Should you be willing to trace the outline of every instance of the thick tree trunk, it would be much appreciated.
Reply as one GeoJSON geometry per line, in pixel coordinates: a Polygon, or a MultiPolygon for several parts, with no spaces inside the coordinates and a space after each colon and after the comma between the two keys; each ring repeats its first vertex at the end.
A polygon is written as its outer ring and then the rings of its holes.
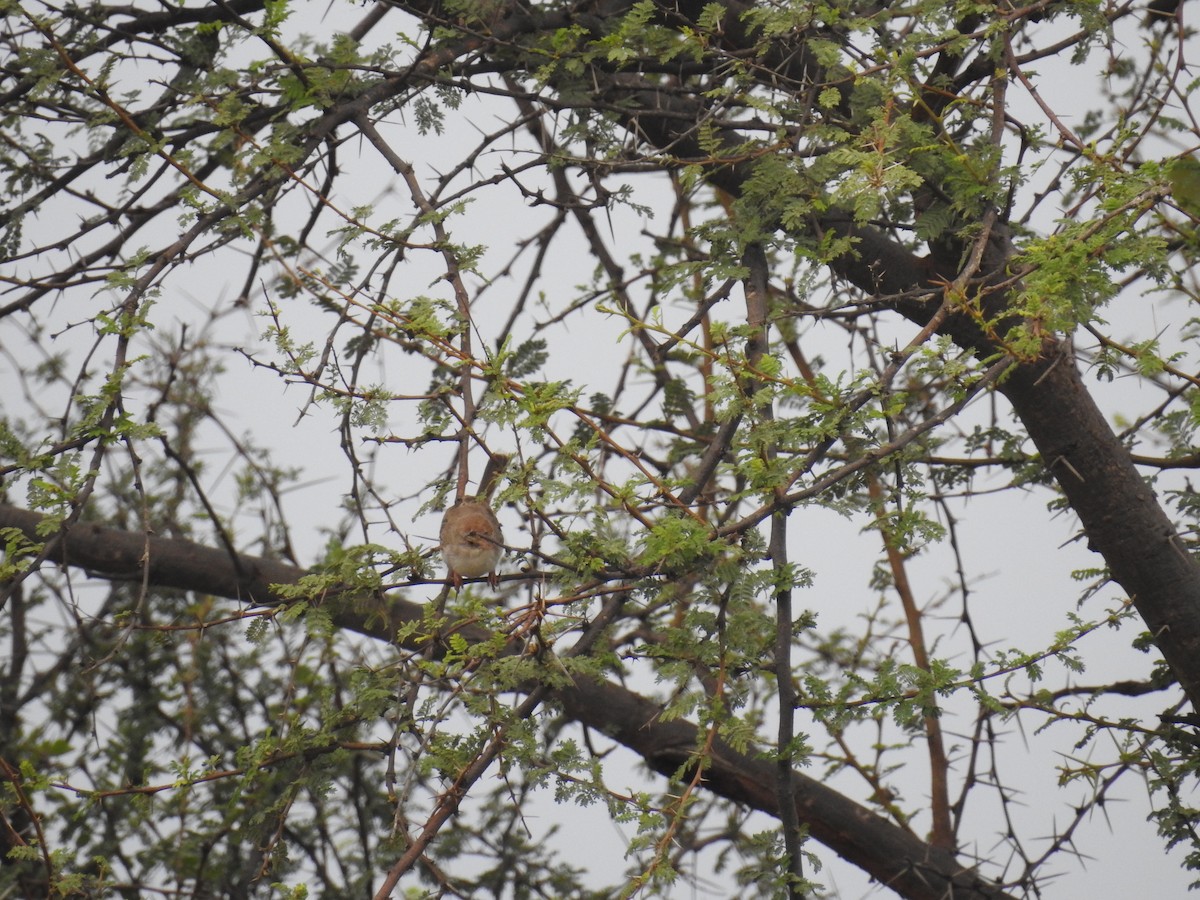
{"type": "Polygon", "coordinates": [[[1180,682],[1196,710],[1200,710],[1200,571],[1150,487],[1135,467],[1128,452],[1111,429],[1081,379],[1067,342],[1056,342],[1052,352],[1034,363],[1017,366],[1001,388],[1038,448],[1045,466],[1054,476],[1082,524],[1091,549],[1101,554],[1115,581],[1127,592],[1171,669],[1180,682]]]}
{"type": "MultiPolygon", "coordinates": [[[[1114,580],[1126,591],[1195,709],[1200,711],[1200,570],[1144,477],[1136,470],[1129,452],[1111,428],[1084,383],[1076,365],[1071,340],[1046,335],[1038,359],[1021,362],[1008,371],[998,389],[1006,397],[1083,526],[1090,548],[1101,555],[1114,580]]],[[[854,227],[846,217],[830,217],[823,226],[855,238],[858,255],[835,261],[837,271],[865,290],[899,295],[919,287],[940,294],[933,272],[950,268],[916,256],[876,229],[854,227]]],[[[939,329],[961,346],[986,358],[1002,352],[965,314],[950,314],[939,329]]],[[[908,301],[895,304],[898,311],[917,324],[925,325],[933,314],[932,304],[908,301]]],[[[986,266],[991,272],[1009,272],[1012,249],[999,239],[986,266]]],[[[988,302],[995,312],[1007,306],[1009,293],[993,293],[988,302]]]]}

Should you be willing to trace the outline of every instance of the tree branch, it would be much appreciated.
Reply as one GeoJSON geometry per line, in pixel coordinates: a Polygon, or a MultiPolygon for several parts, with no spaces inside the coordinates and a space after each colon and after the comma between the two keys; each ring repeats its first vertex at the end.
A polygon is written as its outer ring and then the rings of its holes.
{"type": "MultiPolygon", "coordinates": [[[[661,721],[662,705],[614,683],[578,680],[573,686],[553,689],[550,696],[571,719],[596,729],[641,756],[651,769],[671,779],[697,764],[703,765],[703,787],[724,798],[779,817],[775,764],[756,755],[740,753],[719,738],[710,740],[711,753],[701,760],[696,752],[708,735],[689,721],[661,721]]],[[[189,541],[137,534],[79,522],[58,540],[52,560],[107,580],[144,580],[156,587],[207,593],[250,604],[269,606],[283,602],[275,586],[295,583],[307,572],[285,563],[244,555],[237,556],[189,541]]],[[[793,772],[795,810],[812,837],[902,896],[919,900],[941,900],[945,898],[1007,898],[1008,894],[950,853],[939,850],[813,778],[793,772]]],[[[337,626],[384,641],[394,641],[399,627],[421,620],[426,607],[403,599],[380,596],[340,602],[332,617],[337,626]]],[[[42,541],[37,530],[43,515],[0,503],[0,529],[15,528],[31,541],[42,541]]],[[[469,641],[484,640],[488,633],[470,624],[461,630],[469,641]]],[[[429,651],[429,643],[413,637],[402,643],[408,649],[429,651]]]]}

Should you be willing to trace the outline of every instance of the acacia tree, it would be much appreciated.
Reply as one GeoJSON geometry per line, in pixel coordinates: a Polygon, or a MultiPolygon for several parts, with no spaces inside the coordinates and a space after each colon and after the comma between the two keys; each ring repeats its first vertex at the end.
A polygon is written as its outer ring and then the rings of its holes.
{"type": "Polygon", "coordinates": [[[5,676],[0,682],[3,887],[25,895],[299,896],[664,894],[675,879],[753,883],[761,895],[814,896],[838,856],[902,897],[1037,896],[1080,847],[1079,828],[1125,786],[1147,794],[1163,843],[1200,867],[1193,803],[1200,668],[1200,577],[1190,539],[1199,508],[1188,480],[1200,410],[1194,344],[1200,128],[1189,100],[1186,4],[1110,2],[722,2],[454,0],[315,4],[222,0],[185,6],[5,4],[2,409],[5,676]],[[498,455],[510,456],[496,494],[507,554],[495,592],[480,578],[452,591],[437,554],[437,518],[498,455]],[[1005,735],[1047,726],[1065,789],[1034,827],[1021,814],[1025,744],[1005,735]],[[988,610],[985,572],[1016,567],[1032,573],[999,619],[988,610]],[[1008,533],[1041,534],[1040,565],[1004,557],[1008,533]],[[594,832],[595,812],[623,826],[629,845],[609,855],[594,832]],[[826,603],[821,580],[844,559],[862,569],[826,603]],[[1078,597],[1039,580],[1045,568],[1076,579],[1078,597]],[[838,539],[830,513],[861,534],[838,539]]]}

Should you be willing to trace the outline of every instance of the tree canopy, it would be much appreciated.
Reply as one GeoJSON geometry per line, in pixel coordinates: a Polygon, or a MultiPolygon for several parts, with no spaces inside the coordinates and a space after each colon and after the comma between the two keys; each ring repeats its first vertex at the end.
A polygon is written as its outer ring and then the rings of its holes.
{"type": "Polygon", "coordinates": [[[7,645],[0,688],[0,892],[22,896],[725,896],[748,884],[757,896],[856,896],[867,888],[911,898],[1053,896],[1080,875],[1099,821],[1124,843],[1152,833],[1179,889],[1200,866],[1196,782],[1200,689],[1200,506],[1188,472],[1198,467],[1200,172],[1188,3],[805,0],[329,0],[220,0],[184,4],[6,2],[2,42],[0,405],[0,639],[7,645]],[[483,576],[456,587],[438,553],[441,512],[475,492],[490,460],[505,551],[494,589],[483,576]]]}

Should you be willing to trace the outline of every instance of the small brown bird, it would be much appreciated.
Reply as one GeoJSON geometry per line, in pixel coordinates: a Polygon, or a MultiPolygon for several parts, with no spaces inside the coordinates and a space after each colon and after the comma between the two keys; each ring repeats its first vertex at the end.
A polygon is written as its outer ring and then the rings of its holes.
{"type": "Polygon", "coordinates": [[[495,589],[498,583],[495,570],[503,553],[503,534],[501,526],[490,505],[490,498],[509,457],[497,455],[488,460],[478,497],[462,497],[445,512],[440,529],[441,551],[447,566],[449,576],[456,590],[460,589],[464,577],[471,578],[487,575],[490,586],[495,589]]]}

